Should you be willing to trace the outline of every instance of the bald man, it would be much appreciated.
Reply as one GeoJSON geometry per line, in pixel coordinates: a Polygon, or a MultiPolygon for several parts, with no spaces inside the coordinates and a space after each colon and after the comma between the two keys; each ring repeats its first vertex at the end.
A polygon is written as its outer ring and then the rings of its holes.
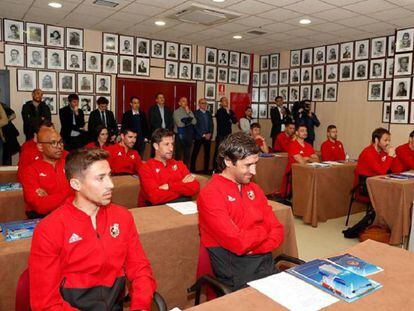
{"type": "Polygon", "coordinates": [[[37,147],[42,156],[42,158],[23,168],[21,176],[21,181],[23,189],[23,193],[25,202],[26,214],[30,219],[37,218],[43,218],[62,204],[69,196],[74,195],[66,178],[64,169],[65,161],[63,145],[63,141],[60,135],[54,128],[46,127],[41,127],[37,135],[37,147]]]}

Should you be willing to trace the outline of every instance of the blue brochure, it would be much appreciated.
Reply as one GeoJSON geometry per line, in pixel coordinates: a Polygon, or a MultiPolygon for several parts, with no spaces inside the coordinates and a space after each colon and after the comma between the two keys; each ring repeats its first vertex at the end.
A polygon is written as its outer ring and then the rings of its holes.
{"type": "Polygon", "coordinates": [[[17,221],[4,223],[0,223],[0,229],[5,238],[6,241],[12,241],[32,237],[34,229],[41,219],[31,219],[29,220],[17,221]]]}
{"type": "Polygon", "coordinates": [[[22,188],[21,184],[19,183],[0,183],[0,192],[8,191],[21,190],[22,188]]]}
{"type": "Polygon", "coordinates": [[[383,271],[383,269],[379,267],[369,263],[361,259],[350,254],[345,254],[340,256],[332,257],[328,258],[328,260],[337,264],[349,271],[353,272],[362,276],[367,276],[383,271]]]}

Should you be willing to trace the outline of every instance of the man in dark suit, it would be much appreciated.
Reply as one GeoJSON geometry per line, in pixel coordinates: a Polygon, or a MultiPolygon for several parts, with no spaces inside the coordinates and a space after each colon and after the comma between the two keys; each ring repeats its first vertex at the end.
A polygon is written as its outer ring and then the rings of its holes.
{"type": "Polygon", "coordinates": [[[149,108],[149,114],[151,133],[153,133],[156,129],[161,128],[170,129],[172,132],[174,124],[173,117],[171,112],[165,105],[165,99],[164,94],[158,93],[155,98],[156,104],[149,108]]]}
{"type": "Polygon", "coordinates": [[[98,108],[91,112],[88,123],[88,129],[89,135],[92,140],[95,134],[95,130],[98,125],[102,125],[107,128],[110,136],[110,140],[113,141],[115,140],[117,132],[118,132],[117,125],[113,112],[107,109],[109,102],[107,98],[103,97],[99,97],[97,101],[98,108]]]}
{"type": "Polygon", "coordinates": [[[276,138],[281,131],[282,133],[283,116],[281,111],[283,106],[283,97],[278,95],[275,99],[276,107],[271,108],[270,113],[271,120],[272,124],[271,133],[270,137],[272,138],[272,146],[274,146],[274,143],[276,138]]]}
{"type": "Polygon", "coordinates": [[[138,98],[133,95],[130,100],[131,110],[127,111],[123,114],[122,121],[122,129],[130,129],[134,130],[137,134],[137,138],[133,149],[137,150],[142,159],[145,148],[145,144],[149,141],[149,132],[148,128],[147,121],[145,114],[140,108],[140,102],[138,98]]]}
{"type": "Polygon", "coordinates": [[[65,149],[69,151],[75,149],[82,147],[86,143],[85,138],[85,123],[83,110],[79,108],[79,98],[77,94],[70,94],[68,97],[69,104],[59,110],[59,116],[61,124],[61,129],[60,134],[65,144],[65,149]]]}
{"type": "Polygon", "coordinates": [[[42,101],[43,93],[41,89],[35,89],[32,93],[32,100],[27,102],[23,105],[21,114],[22,114],[23,121],[24,133],[26,137],[26,141],[30,140],[33,138],[37,128],[39,127],[40,123],[46,120],[51,121],[51,113],[50,109],[44,101],[42,101]]]}

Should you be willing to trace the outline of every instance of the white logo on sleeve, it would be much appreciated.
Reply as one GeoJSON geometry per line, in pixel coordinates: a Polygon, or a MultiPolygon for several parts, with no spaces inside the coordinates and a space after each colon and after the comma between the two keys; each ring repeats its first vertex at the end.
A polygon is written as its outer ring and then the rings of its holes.
{"type": "Polygon", "coordinates": [[[39,158],[39,156],[37,156],[33,159],[38,160],[39,158]]]}
{"type": "Polygon", "coordinates": [[[229,195],[228,196],[228,201],[230,202],[234,202],[236,199],[233,197],[229,195]]]}
{"type": "Polygon", "coordinates": [[[46,177],[47,175],[46,174],[41,172],[40,174],[39,172],[39,176],[42,177],[46,177]]]}
{"type": "Polygon", "coordinates": [[[135,159],[135,157],[133,153],[130,157],[131,159],[135,159]]]}
{"type": "Polygon", "coordinates": [[[69,240],[69,242],[70,244],[81,240],[83,239],[75,233],[73,233],[69,240]]]}
{"type": "Polygon", "coordinates": [[[122,152],[120,150],[117,155],[120,156],[122,156],[122,152]]]}
{"type": "Polygon", "coordinates": [[[383,156],[381,160],[383,161],[381,162],[385,162],[386,160],[386,156],[383,156]]]}
{"type": "Polygon", "coordinates": [[[172,170],[176,171],[178,168],[177,164],[175,164],[172,166],[172,170]]]}
{"type": "Polygon", "coordinates": [[[157,167],[155,170],[156,173],[159,173],[160,171],[159,167],[158,169],[157,167]]]}
{"type": "Polygon", "coordinates": [[[119,224],[116,223],[111,226],[110,227],[110,233],[113,238],[114,238],[118,237],[120,232],[119,228],[119,224]]]}

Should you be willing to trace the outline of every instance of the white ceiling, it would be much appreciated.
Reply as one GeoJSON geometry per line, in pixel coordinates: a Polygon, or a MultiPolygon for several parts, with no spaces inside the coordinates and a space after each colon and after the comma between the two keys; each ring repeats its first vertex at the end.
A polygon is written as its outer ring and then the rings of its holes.
{"type": "Polygon", "coordinates": [[[63,9],[53,9],[46,6],[50,0],[0,0],[0,16],[4,17],[51,24],[84,28],[160,39],[164,40],[205,45],[260,54],[272,53],[284,49],[294,49],[385,35],[394,33],[395,28],[414,26],[414,0],[227,0],[222,3],[216,3],[211,0],[116,0],[119,4],[116,8],[110,8],[93,5],[93,0],[57,0],[63,4],[63,9]],[[187,7],[192,3],[196,3],[224,9],[242,14],[242,16],[230,22],[212,27],[189,24],[164,18],[187,7]],[[263,36],[254,36],[246,32],[258,29],[268,33],[263,36]],[[168,25],[162,27],[154,26],[154,20],[165,19],[168,25]],[[313,23],[305,26],[297,23],[304,17],[311,19],[313,23]],[[244,38],[238,41],[231,38],[235,34],[241,34],[244,38]]]}

